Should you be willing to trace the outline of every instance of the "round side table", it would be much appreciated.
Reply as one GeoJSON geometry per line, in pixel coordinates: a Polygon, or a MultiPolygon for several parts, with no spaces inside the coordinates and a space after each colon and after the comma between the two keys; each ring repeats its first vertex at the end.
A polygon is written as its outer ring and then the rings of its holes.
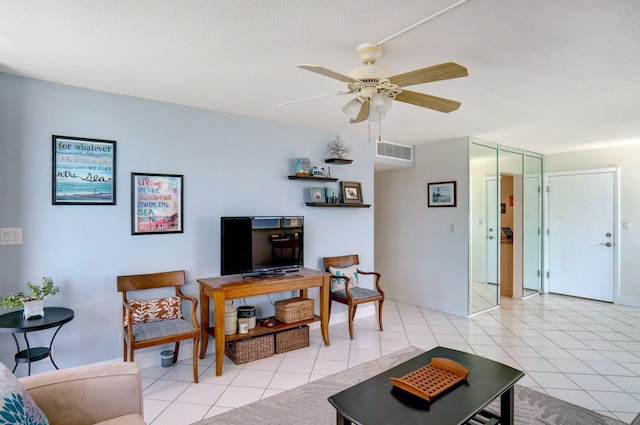
{"type": "Polygon", "coordinates": [[[13,371],[14,373],[19,363],[27,363],[28,367],[28,376],[31,372],[31,363],[49,357],[54,367],[59,370],[51,354],[54,340],[58,332],[63,325],[74,318],[74,313],[71,309],[59,307],[44,307],[44,317],[39,318],[23,319],[23,312],[20,310],[0,315],[0,333],[11,333],[16,345],[17,351],[15,355],[15,364],[13,371]],[[30,332],[53,328],[57,327],[52,337],[48,347],[30,347],[27,335],[30,332]],[[21,350],[20,345],[16,336],[19,333],[23,333],[27,349],[21,350]]]}

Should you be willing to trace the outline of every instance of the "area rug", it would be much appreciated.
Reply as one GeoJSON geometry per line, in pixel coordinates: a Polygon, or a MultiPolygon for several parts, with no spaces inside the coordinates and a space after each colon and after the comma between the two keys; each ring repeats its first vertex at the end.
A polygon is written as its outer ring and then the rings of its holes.
{"type": "MultiPolygon", "coordinates": [[[[264,399],[195,423],[194,425],[249,425],[253,424],[270,425],[299,425],[303,424],[314,425],[334,425],[336,421],[336,411],[327,400],[330,396],[421,354],[425,351],[414,347],[410,347],[377,359],[264,399]]],[[[521,386],[515,385],[514,408],[515,424],[556,425],[625,425],[624,423],[561,400],[521,386]]],[[[499,404],[494,402],[489,408],[498,412],[499,404]]],[[[363,408],[367,407],[363,400],[363,408]]]]}

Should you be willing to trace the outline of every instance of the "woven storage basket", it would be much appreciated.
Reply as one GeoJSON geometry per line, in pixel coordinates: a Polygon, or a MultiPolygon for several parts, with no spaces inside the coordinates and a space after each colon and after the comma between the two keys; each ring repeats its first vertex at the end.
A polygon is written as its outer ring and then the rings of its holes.
{"type": "Polygon", "coordinates": [[[278,321],[285,323],[291,323],[303,320],[314,318],[314,300],[300,297],[293,298],[277,301],[275,303],[275,316],[278,321]]]}
{"type": "Polygon", "coordinates": [[[275,335],[275,353],[278,354],[297,349],[309,346],[309,327],[305,325],[298,328],[296,328],[278,332],[275,335]]]}
{"type": "Polygon", "coordinates": [[[260,359],[274,355],[274,334],[268,334],[266,335],[225,342],[225,354],[236,364],[240,364],[260,359]]]}

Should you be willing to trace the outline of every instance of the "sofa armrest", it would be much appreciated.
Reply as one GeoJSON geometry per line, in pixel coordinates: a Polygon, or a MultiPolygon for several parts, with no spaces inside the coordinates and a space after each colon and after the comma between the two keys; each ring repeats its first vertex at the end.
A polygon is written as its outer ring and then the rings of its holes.
{"type": "Polygon", "coordinates": [[[140,370],[134,362],[118,362],[94,364],[47,372],[32,376],[21,378],[20,381],[35,402],[43,411],[52,425],[61,424],[88,425],[130,414],[143,415],[143,402],[140,370]]]}

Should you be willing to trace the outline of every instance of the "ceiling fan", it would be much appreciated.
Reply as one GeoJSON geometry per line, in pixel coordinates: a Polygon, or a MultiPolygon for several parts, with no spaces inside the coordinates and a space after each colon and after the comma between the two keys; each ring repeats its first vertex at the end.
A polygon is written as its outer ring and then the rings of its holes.
{"type": "MultiPolygon", "coordinates": [[[[358,123],[366,120],[377,121],[383,118],[395,100],[446,113],[457,110],[461,104],[460,102],[413,91],[404,90],[403,87],[419,84],[467,76],[468,72],[466,68],[453,62],[430,66],[399,74],[393,74],[390,68],[377,64],[377,60],[382,54],[382,48],[375,44],[361,44],[357,50],[357,54],[363,65],[352,69],[345,74],[339,73],[317,65],[299,64],[297,67],[347,83],[348,91],[343,91],[335,94],[356,94],[356,97],[346,104],[341,110],[350,118],[350,123],[358,123]]],[[[319,96],[312,99],[325,96],[319,96]]]]}

